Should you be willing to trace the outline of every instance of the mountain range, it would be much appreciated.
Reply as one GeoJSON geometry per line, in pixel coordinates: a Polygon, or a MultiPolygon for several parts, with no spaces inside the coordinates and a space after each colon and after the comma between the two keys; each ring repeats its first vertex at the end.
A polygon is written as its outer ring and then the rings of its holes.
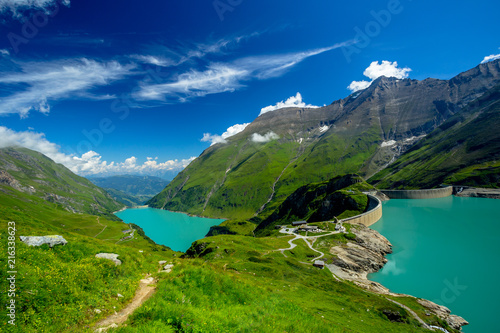
{"type": "Polygon", "coordinates": [[[476,175],[494,173],[498,164],[498,142],[495,138],[494,121],[482,129],[490,117],[498,117],[497,94],[500,81],[500,60],[479,65],[448,80],[431,79],[420,80],[379,77],[367,88],[321,108],[286,108],[262,114],[241,132],[208,148],[176,177],[165,189],[147,203],[152,207],[210,217],[240,218],[265,220],[291,194],[301,186],[324,181],[340,175],[356,173],[381,187],[394,188],[420,188],[437,186],[445,180],[467,179],[477,186],[491,186],[489,176],[476,175]],[[454,139],[466,151],[471,149],[475,152],[457,163],[451,168],[437,159],[417,172],[410,182],[402,181],[398,177],[407,179],[418,163],[414,159],[418,150],[420,160],[428,160],[425,154],[450,158],[457,153],[448,153],[454,139]],[[438,170],[440,175],[428,183],[426,173],[438,170]],[[448,143],[436,147],[434,141],[440,138],[447,138],[448,143]],[[475,178],[468,176],[472,172],[475,178]]]}
{"type": "Polygon", "coordinates": [[[103,188],[116,200],[130,206],[142,205],[142,204],[163,190],[168,185],[169,181],[162,178],[151,176],[127,175],[115,175],[117,176],[103,177],[89,177],[89,180],[96,185],[103,188]]]}

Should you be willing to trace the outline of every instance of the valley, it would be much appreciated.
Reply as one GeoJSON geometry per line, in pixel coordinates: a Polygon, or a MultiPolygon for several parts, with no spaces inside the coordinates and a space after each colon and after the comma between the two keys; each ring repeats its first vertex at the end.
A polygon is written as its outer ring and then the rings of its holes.
{"type": "MultiPolygon", "coordinates": [[[[94,332],[103,324],[111,332],[227,332],[231,331],[288,332],[427,332],[435,329],[458,333],[466,320],[427,300],[393,292],[378,283],[367,280],[367,276],[382,269],[393,250],[392,244],[379,233],[352,219],[384,206],[371,195],[386,199],[382,190],[429,189],[464,195],[495,196],[500,185],[498,175],[500,144],[498,133],[499,109],[500,59],[477,66],[448,80],[416,80],[378,77],[369,87],[324,107],[312,108],[284,108],[262,114],[240,132],[212,145],[190,163],[170,182],[158,178],[131,175],[85,179],[40,153],[26,148],[10,147],[0,149],[0,225],[5,231],[10,221],[16,224],[18,269],[16,273],[17,326],[6,326],[6,332],[94,332]],[[66,245],[27,246],[18,236],[55,236],[64,238],[66,245]],[[173,212],[182,212],[178,229],[167,222],[174,218],[173,212]],[[190,238],[182,244],[161,244],[180,240],[185,232],[190,238]],[[149,208],[127,210],[143,204],[149,208]],[[170,235],[169,240],[160,239],[160,235],[170,235]]],[[[0,237],[2,249],[8,244],[9,235],[3,230],[0,237]]],[[[4,292],[2,302],[8,302],[4,292]]]]}

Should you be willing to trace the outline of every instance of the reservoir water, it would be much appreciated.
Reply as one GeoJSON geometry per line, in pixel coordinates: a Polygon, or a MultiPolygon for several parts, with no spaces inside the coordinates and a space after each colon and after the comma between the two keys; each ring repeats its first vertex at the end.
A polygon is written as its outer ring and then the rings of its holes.
{"type": "Polygon", "coordinates": [[[205,237],[211,227],[221,223],[225,220],[217,219],[212,219],[188,216],[187,214],[170,212],[165,210],[150,208],[134,208],[121,211],[114,214],[127,223],[133,223],[138,225],[143,229],[147,236],[157,243],[170,247],[172,250],[185,252],[190,246],[192,242],[205,237]]]}
{"type": "Polygon", "coordinates": [[[488,332],[500,332],[500,325],[497,318],[499,309],[500,287],[497,281],[500,271],[499,259],[500,253],[500,199],[464,198],[451,196],[447,198],[415,200],[390,200],[383,203],[383,218],[371,227],[386,237],[393,245],[393,253],[387,256],[388,262],[381,271],[370,275],[370,279],[380,283],[394,292],[403,293],[430,300],[447,307],[455,314],[464,317],[471,324],[462,328],[465,333],[488,332]]]}

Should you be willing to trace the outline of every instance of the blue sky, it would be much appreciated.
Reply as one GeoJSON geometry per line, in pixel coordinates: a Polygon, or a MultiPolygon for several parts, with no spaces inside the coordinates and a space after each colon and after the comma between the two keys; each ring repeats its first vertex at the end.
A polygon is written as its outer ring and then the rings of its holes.
{"type": "Polygon", "coordinates": [[[267,111],[285,105],[322,106],[369,85],[372,80],[381,75],[422,79],[429,77],[447,79],[477,65],[487,57],[500,54],[498,16],[500,5],[497,1],[443,1],[405,0],[340,2],[314,1],[186,0],[180,1],[132,0],[22,0],[5,0],[0,2],[0,146],[19,144],[40,151],[82,175],[101,173],[143,173],[171,177],[211,144],[223,141],[257,117],[263,108],[267,111]]]}

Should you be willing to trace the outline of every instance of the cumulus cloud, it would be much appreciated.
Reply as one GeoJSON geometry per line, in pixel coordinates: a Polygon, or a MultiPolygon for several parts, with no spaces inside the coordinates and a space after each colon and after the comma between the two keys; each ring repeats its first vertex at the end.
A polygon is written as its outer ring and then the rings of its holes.
{"type": "Polygon", "coordinates": [[[270,141],[273,140],[279,139],[279,135],[278,135],[272,131],[271,131],[263,135],[261,135],[257,133],[253,133],[251,137],[251,139],[253,142],[260,143],[265,143],[270,141]]]}
{"type": "Polygon", "coordinates": [[[366,81],[362,80],[364,81],[353,81],[348,87],[348,89],[352,91],[354,94],[354,92],[368,88],[371,84],[373,82],[366,81]]]}
{"type": "Polygon", "coordinates": [[[371,79],[371,81],[353,81],[347,88],[353,93],[360,90],[365,89],[370,86],[373,81],[378,78],[382,76],[390,77],[394,77],[400,79],[407,78],[411,69],[407,67],[403,68],[398,68],[398,64],[397,61],[392,62],[384,60],[380,63],[377,61],[372,62],[369,67],[364,70],[363,75],[371,79]]]}
{"type": "Polygon", "coordinates": [[[105,86],[112,81],[120,80],[132,74],[133,65],[122,65],[116,61],[100,62],[83,58],[84,59],[56,61],[45,63],[21,63],[21,71],[4,73],[0,78],[0,89],[14,91],[9,95],[0,97],[0,114],[15,113],[26,116],[32,109],[47,114],[50,110],[50,102],[69,98],[104,99],[113,98],[106,94],[99,95],[90,93],[97,86],[105,86]]]}
{"type": "Polygon", "coordinates": [[[0,49],[0,54],[3,56],[9,56],[10,54],[10,52],[6,49],[0,49]]]}
{"type": "Polygon", "coordinates": [[[206,133],[203,134],[203,138],[200,140],[203,142],[210,142],[212,146],[213,145],[219,143],[224,143],[228,142],[225,139],[232,136],[237,134],[243,131],[250,123],[245,123],[243,124],[236,124],[230,127],[221,135],[206,133]]]}
{"type": "Polygon", "coordinates": [[[39,133],[32,131],[17,132],[0,125],[0,148],[15,146],[28,148],[39,152],[47,156],[56,162],[64,165],[73,172],[83,176],[99,174],[103,175],[110,174],[155,174],[160,171],[179,171],[186,167],[195,157],[180,160],[176,159],[158,163],[157,158],[148,157],[146,162],[138,165],[137,158],[133,156],[127,159],[123,162],[108,162],[102,159],[101,155],[94,151],[89,151],[79,156],[66,154],[60,151],[60,147],[54,143],[48,141],[43,133],[39,133]]]}
{"type": "Polygon", "coordinates": [[[256,79],[263,80],[281,76],[293,67],[308,58],[334,49],[342,47],[345,43],[341,43],[329,47],[302,52],[274,55],[247,57],[235,60],[231,62],[215,62],[209,63],[203,70],[192,69],[169,79],[168,82],[162,83],[153,82],[149,81],[141,83],[139,91],[134,94],[135,98],[144,101],[185,102],[191,98],[225,92],[231,92],[244,87],[246,82],[256,79]]]}
{"type": "Polygon", "coordinates": [[[319,108],[319,106],[310,105],[303,102],[302,96],[298,91],[297,94],[294,96],[289,97],[286,101],[282,101],[277,103],[278,104],[268,106],[261,109],[259,116],[265,113],[279,109],[289,107],[315,108],[319,108]]]}
{"type": "Polygon", "coordinates": [[[493,54],[485,57],[484,58],[481,62],[481,64],[482,64],[495,60],[500,59],[500,54],[496,54],[496,55],[493,54]]]}

